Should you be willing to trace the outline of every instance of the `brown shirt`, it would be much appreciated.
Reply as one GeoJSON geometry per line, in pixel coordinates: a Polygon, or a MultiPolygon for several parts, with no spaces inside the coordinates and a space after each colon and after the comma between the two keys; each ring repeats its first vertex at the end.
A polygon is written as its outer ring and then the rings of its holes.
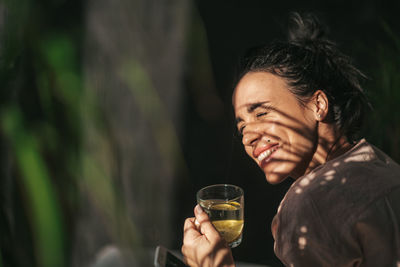
{"type": "Polygon", "coordinates": [[[274,251],[277,257],[287,266],[400,266],[400,166],[381,151],[363,139],[350,150],[344,154],[318,167],[308,174],[296,180],[286,194],[280,205],[272,223],[272,231],[275,241],[274,251]]]}

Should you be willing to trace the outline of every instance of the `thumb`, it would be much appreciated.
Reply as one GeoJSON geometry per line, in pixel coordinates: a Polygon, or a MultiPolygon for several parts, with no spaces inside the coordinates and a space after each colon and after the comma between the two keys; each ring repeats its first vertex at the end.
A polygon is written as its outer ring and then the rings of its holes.
{"type": "Polygon", "coordinates": [[[210,241],[217,241],[220,239],[220,235],[211,222],[206,212],[204,212],[202,208],[198,205],[195,208],[195,214],[196,220],[200,225],[199,224],[200,232],[210,241]]]}
{"type": "Polygon", "coordinates": [[[196,218],[197,223],[201,224],[202,223],[205,221],[209,221],[209,217],[207,213],[205,212],[204,211],[202,207],[198,204],[199,205],[196,205],[194,209],[194,213],[196,218]]]}

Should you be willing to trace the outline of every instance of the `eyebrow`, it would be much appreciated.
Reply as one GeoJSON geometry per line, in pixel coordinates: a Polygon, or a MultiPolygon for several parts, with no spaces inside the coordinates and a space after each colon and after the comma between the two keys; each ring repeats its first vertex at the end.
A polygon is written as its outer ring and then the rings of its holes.
{"type": "MultiPolygon", "coordinates": [[[[269,101],[263,101],[261,102],[251,103],[244,105],[247,106],[247,112],[250,113],[252,112],[259,107],[261,107],[265,104],[270,103],[269,101]]],[[[235,122],[236,120],[236,124],[244,120],[240,117],[236,117],[235,122]]]]}

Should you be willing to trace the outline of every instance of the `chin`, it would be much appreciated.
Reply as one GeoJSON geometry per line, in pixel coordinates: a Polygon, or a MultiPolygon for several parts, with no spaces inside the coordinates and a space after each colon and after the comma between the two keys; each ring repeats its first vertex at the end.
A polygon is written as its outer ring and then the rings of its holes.
{"type": "Polygon", "coordinates": [[[278,184],[284,181],[288,178],[288,175],[284,174],[274,173],[267,173],[269,174],[265,174],[266,181],[271,184],[276,185],[274,184],[278,184]]]}

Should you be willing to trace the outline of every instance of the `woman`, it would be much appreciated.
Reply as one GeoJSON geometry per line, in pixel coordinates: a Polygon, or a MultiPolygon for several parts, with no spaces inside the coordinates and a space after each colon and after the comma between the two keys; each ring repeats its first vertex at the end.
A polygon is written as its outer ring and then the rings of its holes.
{"type": "MultiPolygon", "coordinates": [[[[303,16],[292,14],[293,25],[288,42],[277,42],[254,49],[245,58],[241,74],[233,94],[233,103],[238,129],[243,136],[242,141],[247,154],[255,161],[265,174],[267,182],[274,184],[279,183],[291,176],[295,181],[285,196],[272,223],[272,233],[275,240],[274,252],[286,266],[400,266],[400,166],[378,149],[363,139],[357,141],[356,134],[361,124],[367,102],[359,82],[363,76],[337,48],[335,44],[324,38],[322,29],[316,18],[310,15],[303,16]]],[[[182,253],[190,266],[234,266],[232,254],[199,206],[195,207],[195,218],[189,218],[185,221],[182,253]]]]}

